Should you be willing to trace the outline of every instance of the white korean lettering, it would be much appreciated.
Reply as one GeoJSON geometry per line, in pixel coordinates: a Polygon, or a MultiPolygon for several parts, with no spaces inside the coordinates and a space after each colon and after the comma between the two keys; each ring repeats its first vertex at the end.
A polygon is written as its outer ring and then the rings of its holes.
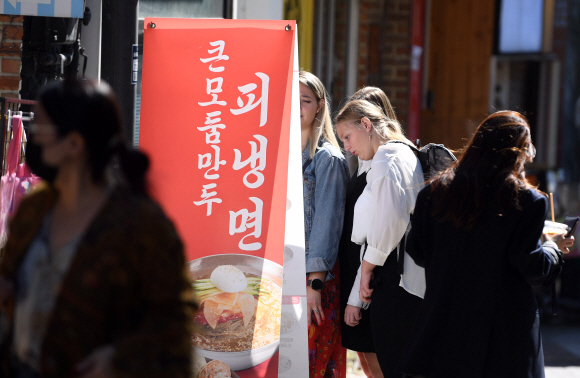
{"type": "MultiPolygon", "coordinates": [[[[210,168],[204,173],[204,177],[209,180],[215,180],[219,178],[218,172],[220,165],[225,165],[226,161],[220,160],[220,148],[214,144],[220,144],[220,132],[217,130],[222,130],[227,127],[221,123],[221,111],[207,112],[206,117],[205,126],[197,127],[198,130],[206,133],[206,144],[210,144],[214,151],[214,156],[210,153],[202,154],[198,154],[198,169],[210,168]]],[[[224,60],[229,60],[229,56],[224,54],[225,42],[220,40],[209,43],[215,49],[209,49],[208,52],[211,56],[208,58],[199,58],[202,63],[214,62],[209,65],[210,72],[223,72],[225,68],[222,66],[213,66],[216,62],[224,60]]],[[[207,102],[197,102],[202,107],[213,105],[226,106],[227,102],[218,100],[218,94],[223,92],[223,77],[217,77],[215,78],[206,78],[206,93],[211,96],[211,100],[207,102]]],[[[212,198],[217,195],[217,191],[208,192],[208,190],[217,188],[217,183],[203,185],[201,200],[193,203],[198,206],[207,205],[207,216],[212,215],[212,203],[220,203],[223,201],[218,198],[212,198]]]]}
{"type": "Polygon", "coordinates": [[[206,92],[207,94],[216,93],[220,93],[222,92],[223,78],[221,77],[216,77],[218,78],[210,79],[206,79],[206,92]],[[215,88],[211,85],[215,83],[215,88]]]}
{"type": "Polygon", "coordinates": [[[225,129],[226,127],[224,124],[218,123],[221,122],[221,118],[217,118],[221,114],[220,110],[215,112],[206,113],[206,123],[204,124],[208,126],[197,127],[198,130],[206,132],[206,144],[215,144],[220,143],[220,133],[217,129],[225,129]],[[212,117],[217,117],[213,119],[212,117]]]}
{"type": "Polygon", "coordinates": [[[237,212],[230,211],[229,234],[232,235],[239,233],[244,233],[247,229],[254,228],[253,232],[246,235],[242,238],[238,244],[238,246],[241,250],[248,251],[254,251],[258,250],[262,247],[262,243],[257,242],[245,244],[245,239],[251,236],[257,239],[261,236],[263,201],[256,197],[248,197],[255,205],[255,211],[250,213],[247,209],[243,209],[237,212]],[[238,228],[238,218],[240,218],[240,225],[238,228]]]}
{"type": "Polygon", "coordinates": [[[222,106],[226,106],[228,104],[224,101],[219,101],[218,98],[217,94],[211,94],[212,98],[212,100],[208,102],[198,102],[199,105],[202,106],[218,105],[222,106]]]}
{"type": "Polygon", "coordinates": [[[194,201],[193,203],[197,206],[207,205],[207,209],[206,216],[210,216],[212,213],[212,203],[220,203],[223,201],[219,198],[212,198],[217,195],[217,191],[208,192],[209,189],[213,189],[217,187],[217,184],[213,183],[211,184],[203,185],[202,193],[201,197],[202,201],[194,201]]]}
{"type": "MultiPolygon", "coordinates": [[[[210,45],[218,48],[208,50],[208,54],[213,54],[217,52],[216,56],[204,59],[200,57],[200,61],[204,63],[215,61],[225,60],[229,60],[229,56],[223,54],[225,46],[225,42],[221,40],[217,40],[219,41],[210,42],[210,45]]],[[[210,64],[209,70],[213,72],[221,72],[225,69],[223,66],[219,67],[213,67],[213,64],[210,64]]]]}
{"type": "MultiPolygon", "coordinates": [[[[210,146],[214,149],[215,157],[213,160],[213,167],[207,170],[204,175],[205,179],[214,180],[219,178],[219,174],[215,173],[216,174],[212,174],[208,173],[211,171],[217,172],[220,165],[225,165],[227,161],[223,160],[220,161],[220,150],[219,146],[213,145],[210,146]]],[[[206,154],[198,154],[198,169],[209,168],[212,164],[212,156],[210,152],[206,154]]]]}
{"type": "Polygon", "coordinates": [[[219,101],[217,94],[222,92],[223,78],[220,77],[212,79],[206,79],[206,93],[212,96],[212,100],[209,102],[197,102],[201,106],[217,105],[224,106],[228,104],[224,101],[219,101]],[[212,84],[216,83],[215,88],[212,84]]]}
{"type": "Polygon", "coordinates": [[[212,154],[210,153],[206,153],[208,154],[198,154],[198,169],[201,169],[209,167],[211,164],[212,158],[212,154]]]}
{"type": "Polygon", "coordinates": [[[235,115],[239,115],[250,111],[261,104],[260,121],[259,127],[263,126],[267,123],[268,107],[269,80],[269,76],[260,72],[254,74],[259,77],[262,83],[261,88],[261,96],[259,100],[255,101],[256,95],[252,93],[257,87],[257,85],[253,83],[248,84],[238,87],[240,92],[247,97],[247,102],[246,104],[240,95],[237,100],[238,109],[229,109],[235,115]]]}
{"type": "Polygon", "coordinates": [[[253,141],[249,141],[251,148],[250,156],[244,161],[242,161],[241,152],[234,148],[235,158],[233,166],[233,170],[240,170],[249,164],[252,169],[245,174],[243,180],[246,187],[253,189],[260,187],[264,181],[264,177],[262,171],[266,168],[267,145],[267,138],[261,135],[254,135],[254,137],[259,143],[259,149],[257,143],[253,141]],[[251,182],[247,179],[251,175],[255,176],[255,181],[251,182]]]}

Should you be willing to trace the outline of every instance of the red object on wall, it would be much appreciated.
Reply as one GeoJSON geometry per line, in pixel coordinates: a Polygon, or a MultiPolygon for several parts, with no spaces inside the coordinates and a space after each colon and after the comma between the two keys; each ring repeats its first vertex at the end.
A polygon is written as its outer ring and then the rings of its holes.
{"type": "Polygon", "coordinates": [[[410,140],[414,141],[420,137],[420,120],[422,89],[423,55],[424,49],[425,19],[425,0],[414,0],[412,7],[412,24],[411,47],[411,64],[409,88],[409,104],[408,127],[408,136],[410,140]]]}

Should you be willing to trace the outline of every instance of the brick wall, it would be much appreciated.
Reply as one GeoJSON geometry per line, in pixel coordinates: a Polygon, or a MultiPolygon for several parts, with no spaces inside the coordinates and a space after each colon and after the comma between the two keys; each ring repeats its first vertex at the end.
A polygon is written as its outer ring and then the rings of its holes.
{"type": "Polygon", "coordinates": [[[22,16],[14,16],[0,15],[0,26],[2,34],[0,41],[0,97],[19,97],[20,84],[21,80],[20,75],[22,51],[21,47],[23,35],[23,20],[22,16]]]}
{"type": "Polygon", "coordinates": [[[410,60],[411,26],[412,15],[411,10],[412,0],[360,0],[359,54],[358,81],[359,88],[366,85],[380,86],[385,92],[389,98],[401,123],[406,126],[408,108],[410,60]]]}
{"type": "Polygon", "coordinates": [[[346,55],[346,44],[347,22],[347,0],[337,0],[336,5],[335,32],[334,42],[335,44],[334,50],[335,58],[335,70],[332,84],[332,88],[326,88],[330,91],[333,102],[332,109],[335,112],[339,110],[340,106],[344,99],[345,77],[346,73],[345,72],[346,65],[345,61],[346,55]]]}

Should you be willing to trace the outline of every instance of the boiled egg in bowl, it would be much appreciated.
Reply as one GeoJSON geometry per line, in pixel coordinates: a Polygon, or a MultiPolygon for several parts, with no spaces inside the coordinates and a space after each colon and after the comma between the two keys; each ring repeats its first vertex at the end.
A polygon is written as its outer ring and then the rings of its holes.
{"type": "Polygon", "coordinates": [[[229,293],[235,293],[240,292],[246,289],[248,285],[247,279],[244,273],[239,269],[231,265],[221,265],[214,269],[210,276],[210,280],[213,285],[220,290],[229,293]]]}

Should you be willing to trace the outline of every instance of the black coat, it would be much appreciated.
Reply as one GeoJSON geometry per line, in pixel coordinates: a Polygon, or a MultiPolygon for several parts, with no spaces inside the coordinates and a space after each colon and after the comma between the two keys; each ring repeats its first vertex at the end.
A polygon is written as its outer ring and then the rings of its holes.
{"type": "Polygon", "coordinates": [[[482,226],[470,230],[456,228],[449,222],[437,222],[431,215],[431,190],[428,185],[418,196],[407,247],[408,252],[419,265],[425,267],[427,290],[412,336],[397,370],[433,378],[495,378],[544,377],[544,364],[537,305],[532,286],[552,283],[561,269],[553,254],[539,244],[547,209],[547,199],[535,190],[528,190],[520,196],[521,210],[499,215],[497,210],[487,208],[482,226]]]}

